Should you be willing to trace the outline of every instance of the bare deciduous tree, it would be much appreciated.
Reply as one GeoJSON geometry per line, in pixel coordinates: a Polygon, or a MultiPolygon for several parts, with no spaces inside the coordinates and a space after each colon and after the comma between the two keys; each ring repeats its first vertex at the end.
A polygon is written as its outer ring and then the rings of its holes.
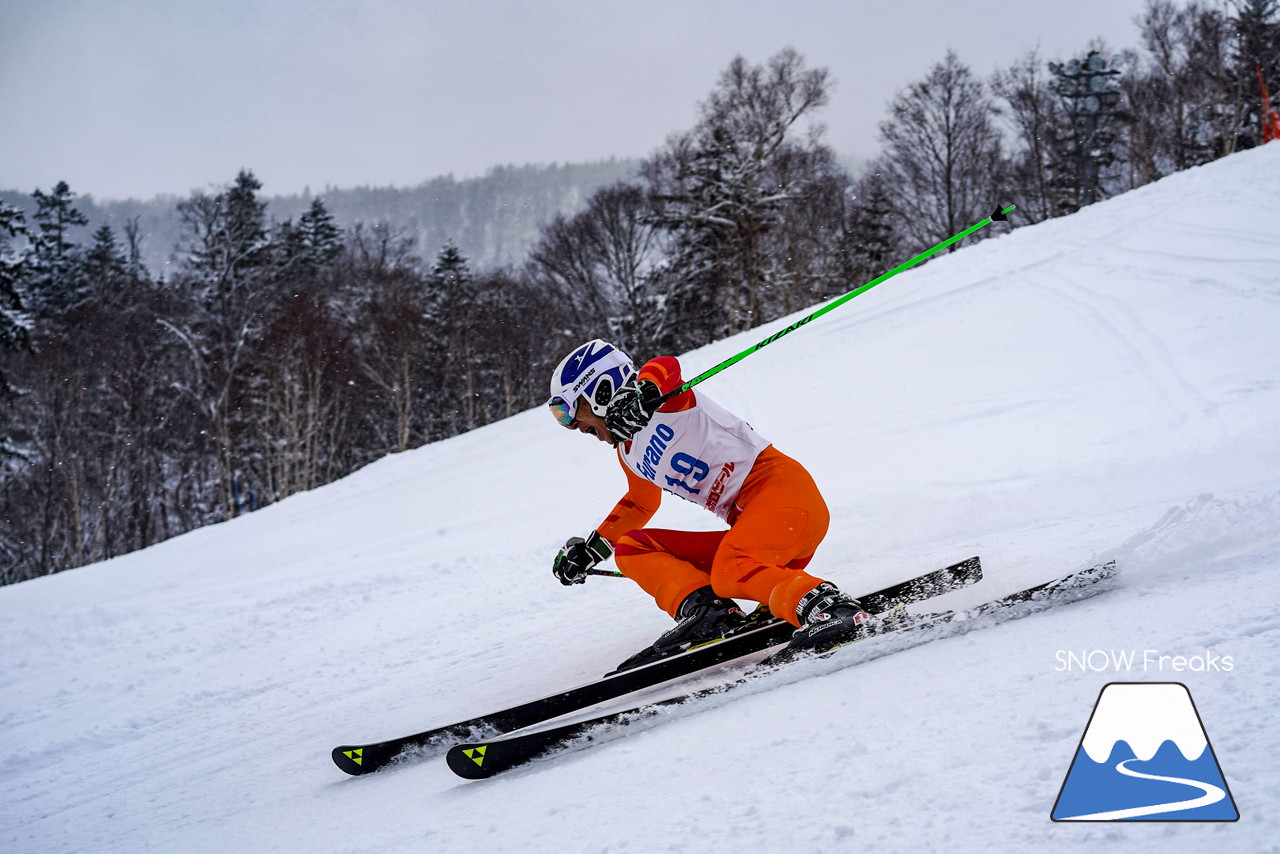
{"type": "Polygon", "coordinates": [[[983,84],[953,51],[933,67],[926,77],[908,86],[891,104],[889,117],[880,124],[880,134],[885,147],[885,168],[898,194],[903,230],[914,245],[924,247],[948,237],[990,213],[999,185],[1001,141],[994,124],[996,109],[983,84]]]}
{"type": "Polygon", "coordinates": [[[1062,186],[1055,178],[1065,160],[1062,141],[1070,132],[1064,112],[1058,99],[1051,90],[1045,63],[1036,51],[1030,51],[1006,70],[997,72],[992,81],[992,91],[1008,105],[1003,115],[1012,131],[1015,144],[1008,167],[1008,177],[1013,194],[1018,200],[1020,215],[1032,222],[1038,222],[1057,215],[1061,210],[1060,198],[1062,186]]]}

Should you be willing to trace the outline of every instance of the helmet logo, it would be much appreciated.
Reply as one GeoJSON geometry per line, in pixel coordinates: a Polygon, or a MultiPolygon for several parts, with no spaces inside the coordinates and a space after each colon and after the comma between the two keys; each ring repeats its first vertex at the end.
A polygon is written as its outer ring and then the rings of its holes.
{"type": "Polygon", "coordinates": [[[611,345],[599,342],[604,345],[596,349],[596,342],[591,342],[578,349],[567,361],[561,375],[561,383],[568,385],[584,370],[592,366],[600,359],[615,351],[611,345]]]}

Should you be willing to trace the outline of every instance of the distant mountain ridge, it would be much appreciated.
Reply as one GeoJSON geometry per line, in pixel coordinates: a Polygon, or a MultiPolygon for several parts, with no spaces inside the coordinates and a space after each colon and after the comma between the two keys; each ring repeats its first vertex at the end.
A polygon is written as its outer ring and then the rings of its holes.
{"type": "MultiPolygon", "coordinates": [[[[268,216],[277,222],[298,217],[318,195],[340,226],[348,229],[358,221],[370,225],[384,220],[414,242],[414,254],[430,260],[446,242],[452,241],[476,269],[521,263],[539,236],[540,227],[556,215],[577,213],[598,188],[635,177],[640,161],[613,159],[591,163],[495,167],[482,177],[458,180],[450,176],[437,177],[410,188],[385,187],[329,188],[320,193],[270,196],[271,175],[256,174],[265,187],[260,198],[268,203],[268,216]]],[[[175,250],[184,234],[176,206],[185,197],[161,196],[148,200],[96,201],[88,188],[75,187],[77,208],[89,218],[89,226],[72,233],[73,240],[88,246],[93,231],[104,223],[113,227],[122,243],[125,223],[137,217],[142,237],[141,248],[144,262],[154,275],[168,277],[175,268],[175,250]]],[[[0,200],[25,210],[29,219],[36,208],[28,190],[0,190],[0,200]]]]}

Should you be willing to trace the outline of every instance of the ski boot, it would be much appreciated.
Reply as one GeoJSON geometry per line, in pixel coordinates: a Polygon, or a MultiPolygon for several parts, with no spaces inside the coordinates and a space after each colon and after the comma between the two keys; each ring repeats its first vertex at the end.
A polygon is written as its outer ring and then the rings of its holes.
{"type": "Polygon", "coordinates": [[[721,640],[745,624],[747,619],[733,599],[717,596],[709,585],[692,592],[681,603],[676,613],[677,625],[660,636],[653,644],[627,659],[611,673],[617,673],[686,651],[694,647],[721,640]]]}
{"type": "Polygon", "coordinates": [[[856,599],[843,592],[830,582],[822,582],[801,599],[797,609],[797,619],[801,623],[787,647],[778,654],[780,660],[793,657],[803,653],[822,653],[842,645],[862,639],[865,635],[863,624],[870,620],[870,616],[856,599]]]}

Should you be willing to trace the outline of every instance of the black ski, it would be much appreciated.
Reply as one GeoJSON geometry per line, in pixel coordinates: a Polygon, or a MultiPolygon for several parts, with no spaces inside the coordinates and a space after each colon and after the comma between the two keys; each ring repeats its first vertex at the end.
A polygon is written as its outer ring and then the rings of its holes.
{"type": "MultiPolygon", "coordinates": [[[[775,671],[795,661],[809,660],[820,656],[808,655],[794,659],[762,662],[727,683],[697,690],[680,696],[560,726],[488,740],[456,745],[447,752],[447,764],[457,775],[469,779],[484,779],[518,766],[579,738],[588,744],[599,738],[610,739],[631,724],[652,718],[673,707],[734,690],[765,673],[775,671]]],[[[999,614],[1001,621],[1020,617],[1046,608],[1087,598],[1109,589],[1104,583],[1115,575],[1114,561],[1031,587],[964,611],[889,617],[871,638],[821,655],[842,655],[859,650],[864,654],[850,659],[849,664],[859,663],[946,636],[954,636],[967,630],[964,623],[989,624],[981,618],[999,614]]]]}
{"type": "MultiPolygon", "coordinates": [[[[586,708],[769,649],[789,639],[794,627],[776,618],[728,638],[519,705],[400,738],[358,745],[342,745],[332,750],[333,762],[347,774],[364,775],[378,770],[408,751],[420,758],[436,755],[456,743],[492,737],[586,708]]],[[[983,574],[978,556],[859,597],[866,611],[877,615],[905,604],[923,601],[980,581],[983,574]]]]}

